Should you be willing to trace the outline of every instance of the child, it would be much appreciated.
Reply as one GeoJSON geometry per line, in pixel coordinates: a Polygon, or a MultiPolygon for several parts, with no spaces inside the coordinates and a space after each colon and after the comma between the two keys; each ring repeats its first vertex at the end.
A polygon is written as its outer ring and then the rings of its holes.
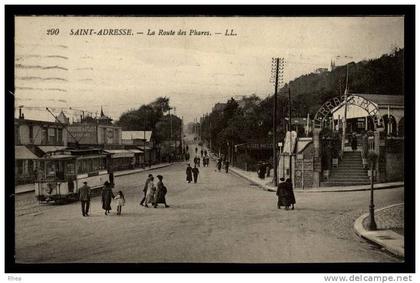
{"type": "Polygon", "coordinates": [[[126,205],[125,204],[125,199],[123,194],[122,191],[119,191],[117,195],[116,195],[114,199],[117,200],[117,215],[121,215],[122,206],[126,205]]]}

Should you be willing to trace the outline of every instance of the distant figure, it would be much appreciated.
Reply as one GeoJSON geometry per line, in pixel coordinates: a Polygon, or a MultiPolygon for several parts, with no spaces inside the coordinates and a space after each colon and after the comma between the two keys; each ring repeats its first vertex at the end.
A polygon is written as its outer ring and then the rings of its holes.
{"type": "Polygon", "coordinates": [[[145,199],[146,201],[146,196],[149,182],[150,182],[153,177],[153,175],[151,174],[149,174],[144,186],[143,191],[144,195],[140,203],[140,205],[144,205],[145,199]]]}
{"type": "Polygon", "coordinates": [[[169,207],[166,203],[166,197],[167,189],[162,180],[163,180],[163,176],[159,175],[157,175],[158,181],[156,185],[156,190],[154,206],[156,208],[159,203],[161,203],[165,205],[165,208],[169,207]]]}
{"type": "Polygon", "coordinates": [[[201,160],[199,156],[197,156],[197,166],[200,167],[200,164],[201,160]]]}
{"type": "Polygon", "coordinates": [[[270,162],[267,162],[266,165],[266,177],[270,177],[270,175],[271,167],[272,167],[270,162]]]}
{"type": "Polygon", "coordinates": [[[81,202],[81,207],[83,217],[84,216],[89,216],[90,198],[90,187],[88,186],[86,181],[82,183],[84,184],[79,190],[79,198],[81,202]]]}
{"type": "Polygon", "coordinates": [[[102,192],[102,207],[105,211],[105,215],[107,215],[110,213],[111,207],[111,202],[114,197],[114,195],[112,191],[111,185],[107,180],[104,184],[104,186],[102,192]]]}
{"type": "Polygon", "coordinates": [[[258,169],[257,173],[259,178],[261,179],[265,179],[266,168],[265,167],[263,163],[259,163],[258,165],[258,169]]]}
{"type": "Polygon", "coordinates": [[[204,150],[204,154],[207,158],[208,153],[207,150],[204,150]]]}
{"type": "Polygon", "coordinates": [[[287,201],[288,205],[291,206],[291,209],[294,210],[294,206],[296,202],[293,190],[293,186],[292,182],[290,178],[288,178],[285,183],[286,183],[287,201]]]}
{"type": "Polygon", "coordinates": [[[190,165],[191,164],[188,164],[186,170],[186,179],[188,183],[191,183],[192,179],[192,169],[190,165]]]}
{"type": "Polygon", "coordinates": [[[353,131],[351,138],[351,147],[353,151],[357,150],[357,137],[355,133],[353,131]]]}
{"type": "Polygon", "coordinates": [[[194,179],[194,183],[197,183],[198,176],[199,174],[199,170],[196,165],[195,165],[193,169],[192,170],[193,175],[194,179]]]}
{"type": "Polygon", "coordinates": [[[198,150],[197,146],[196,148],[195,146],[195,152],[197,155],[198,150]]]}
{"type": "Polygon", "coordinates": [[[118,201],[117,202],[117,215],[121,215],[122,207],[123,206],[125,205],[125,198],[122,191],[119,191],[115,197],[114,200],[118,201]]]}
{"type": "Polygon", "coordinates": [[[201,153],[201,157],[203,157],[204,152],[201,148],[201,152],[199,153],[201,153]]]}
{"type": "Polygon", "coordinates": [[[229,169],[229,162],[227,159],[224,164],[225,168],[225,172],[228,173],[229,169]]]}
{"type": "Polygon", "coordinates": [[[148,203],[154,203],[155,197],[156,188],[153,182],[154,179],[155,178],[151,177],[147,187],[147,190],[145,203],[145,207],[148,207],[148,203]]]}
{"type": "Polygon", "coordinates": [[[221,171],[222,161],[222,160],[220,157],[217,162],[217,168],[219,172],[221,171]]]}
{"type": "Polygon", "coordinates": [[[286,209],[288,209],[287,194],[287,189],[286,187],[287,185],[284,178],[280,178],[280,181],[278,185],[276,194],[278,197],[278,199],[277,206],[280,210],[283,205],[286,209]]]}

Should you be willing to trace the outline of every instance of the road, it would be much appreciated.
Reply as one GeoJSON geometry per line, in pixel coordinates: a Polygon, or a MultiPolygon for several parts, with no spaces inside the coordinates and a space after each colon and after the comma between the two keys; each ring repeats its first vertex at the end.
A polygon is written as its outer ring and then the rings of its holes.
{"type": "MultiPolygon", "coordinates": [[[[311,193],[296,193],[297,203],[295,211],[277,210],[275,193],[264,191],[231,173],[217,172],[213,161],[208,168],[200,168],[199,183],[187,184],[185,180],[185,162],[160,169],[116,178],[116,190],[123,190],[127,201],[121,216],[117,216],[115,204],[111,216],[105,216],[98,196],[91,203],[90,217],[82,217],[79,203],[60,205],[40,205],[31,203],[32,196],[25,195],[17,196],[16,209],[16,261],[20,263],[88,263],[191,262],[280,263],[357,262],[395,262],[399,260],[356,237],[352,228],[355,219],[367,211],[369,192],[311,193]],[[146,208],[139,205],[143,185],[148,173],[161,174],[168,189],[167,201],[171,208],[146,208]]],[[[376,208],[403,201],[403,188],[375,191],[376,208]]]]}

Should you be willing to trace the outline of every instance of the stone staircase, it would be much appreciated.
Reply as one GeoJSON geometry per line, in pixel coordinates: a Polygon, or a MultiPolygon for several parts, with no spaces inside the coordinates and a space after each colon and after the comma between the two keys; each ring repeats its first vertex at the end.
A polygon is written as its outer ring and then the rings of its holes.
{"type": "Polygon", "coordinates": [[[332,168],[329,179],[328,181],[322,183],[323,186],[342,186],[361,185],[370,184],[370,179],[368,175],[368,170],[363,168],[361,152],[357,151],[350,151],[348,152],[344,152],[343,158],[339,163],[338,168],[332,168]]]}

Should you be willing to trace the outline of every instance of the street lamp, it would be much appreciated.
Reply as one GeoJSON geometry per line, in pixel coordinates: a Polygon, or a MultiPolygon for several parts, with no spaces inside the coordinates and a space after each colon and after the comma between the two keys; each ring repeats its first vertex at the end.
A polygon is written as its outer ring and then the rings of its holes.
{"type": "Polygon", "coordinates": [[[372,231],[377,230],[377,226],[375,221],[374,210],[374,175],[376,163],[378,156],[374,151],[370,151],[368,154],[368,158],[370,162],[371,180],[370,200],[369,211],[369,220],[368,227],[370,231],[372,231]]]}

